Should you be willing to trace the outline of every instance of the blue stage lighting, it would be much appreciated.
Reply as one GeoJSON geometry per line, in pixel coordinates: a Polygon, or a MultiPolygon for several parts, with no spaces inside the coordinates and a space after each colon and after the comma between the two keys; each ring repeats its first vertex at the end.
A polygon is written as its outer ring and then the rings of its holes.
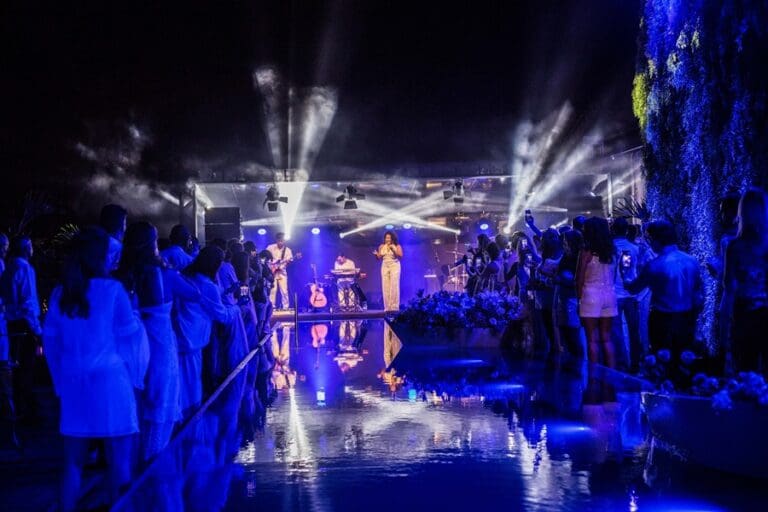
{"type": "Polygon", "coordinates": [[[479,226],[482,231],[487,231],[489,227],[488,223],[483,222],[483,223],[479,224],[481,225],[479,226]]]}
{"type": "Polygon", "coordinates": [[[393,230],[394,229],[394,225],[392,224],[387,224],[385,227],[385,229],[389,230],[393,230]]]}
{"type": "Polygon", "coordinates": [[[315,227],[311,229],[311,233],[314,235],[318,235],[320,232],[320,228],[316,227],[315,227]]]}
{"type": "Polygon", "coordinates": [[[410,229],[412,228],[412,224],[408,223],[404,223],[406,224],[403,224],[403,228],[406,229],[410,229]]]}
{"type": "Polygon", "coordinates": [[[264,234],[265,236],[267,232],[265,228],[260,228],[257,230],[257,234],[263,236],[264,234]]]}
{"type": "Polygon", "coordinates": [[[317,390],[316,397],[317,405],[322,406],[326,405],[325,404],[326,398],[326,394],[324,389],[317,390]]]}

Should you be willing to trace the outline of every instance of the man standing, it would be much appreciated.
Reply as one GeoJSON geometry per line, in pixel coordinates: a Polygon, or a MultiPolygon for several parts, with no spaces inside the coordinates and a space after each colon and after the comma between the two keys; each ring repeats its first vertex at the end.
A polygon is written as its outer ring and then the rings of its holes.
{"type": "Polygon", "coordinates": [[[170,232],[170,237],[171,246],[162,251],[161,255],[166,262],[173,268],[180,272],[184,270],[193,260],[192,256],[188,254],[191,243],[191,235],[185,226],[181,225],[175,225],[170,232]]]}
{"type": "Polygon", "coordinates": [[[624,279],[631,281],[636,280],[639,257],[639,247],[628,240],[629,224],[625,218],[619,217],[613,223],[611,228],[615,250],[618,258],[618,264],[620,271],[616,273],[614,284],[617,299],[618,315],[617,320],[612,325],[612,338],[618,349],[617,357],[620,369],[637,371],[640,363],[645,354],[645,349],[641,344],[639,326],[639,312],[637,296],[626,289],[624,285],[624,279]],[[626,323],[629,340],[625,339],[623,326],[626,323]]]}
{"type": "Polygon", "coordinates": [[[631,293],[637,293],[645,288],[649,288],[651,293],[651,308],[649,320],[649,337],[652,350],[669,349],[678,357],[683,350],[689,349],[694,344],[696,319],[703,304],[703,287],[700,266],[696,259],[678,248],[676,235],[673,225],[666,221],[656,221],[649,224],[646,231],[652,249],[658,256],[642,268],[636,280],[625,280],[625,287],[631,293]]]}
{"type": "Polygon", "coordinates": [[[265,249],[272,255],[272,260],[269,265],[274,275],[274,283],[270,292],[270,301],[274,309],[277,309],[277,293],[279,288],[281,298],[281,305],[283,309],[289,308],[290,304],[288,288],[288,282],[287,267],[289,263],[293,261],[294,256],[292,250],[286,245],[284,232],[275,234],[275,243],[270,245],[265,249]]]}
{"type": "Polygon", "coordinates": [[[34,416],[37,411],[33,393],[34,377],[34,366],[39,336],[42,332],[39,319],[40,314],[35,271],[29,261],[33,255],[33,247],[30,237],[22,236],[11,241],[9,258],[5,271],[0,279],[0,293],[5,309],[11,348],[11,358],[15,357],[18,361],[19,367],[14,376],[14,386],[18,396],[17,403],[22,414],[34,416]]]}
{"type": "Polygon", "coordinates": [[[118,267],[122,248],[122,242],[127,226],[127,211],[121,206],[114,204],[108,204],[101,209],[99,224],[109,234],[108,265],[109,272],[115,271],[118,267]]]}

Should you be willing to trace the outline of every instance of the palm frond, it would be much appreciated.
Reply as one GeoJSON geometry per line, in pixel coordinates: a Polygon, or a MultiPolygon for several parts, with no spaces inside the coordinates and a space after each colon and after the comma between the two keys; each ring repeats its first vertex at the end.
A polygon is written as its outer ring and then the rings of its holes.
{"type": "Polygon", "coordinates": [[[623,197],[616,200],[612,213],[613,217],[618,217],[635,218],[643,222],[649,220],[651,216],[651,214],[646,202],[639,202],[630,197],[623,197]]]}

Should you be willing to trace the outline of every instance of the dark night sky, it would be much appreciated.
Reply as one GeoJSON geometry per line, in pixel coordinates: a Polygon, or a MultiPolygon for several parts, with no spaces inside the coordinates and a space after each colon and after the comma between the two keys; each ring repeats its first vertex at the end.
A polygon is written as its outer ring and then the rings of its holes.
{"type": "Polygon", "coordinates": [[[272,160],[263,127],[262,98],[253,88],[251,74],[258,65],[272,64],[296,86],[330,86],[338,89],[339,107],[315,166],[347,165],[379,169],[408,162],[474,161],[508,155],[509,133],[520,119],[541,119],[569,99],[585,124],[598,117],[614,121],[620,133],[633,131],[630,97],[640,10],[639,0],[450,2],[404,1],[357,1],[145,2],[73,2],[77,7],[30,8],[27,1],[4,2],[2,17],[2,170],[18,188],[52,183],[50,176],[85,176],[95,169],[72,149],[77,142],[108,145],[123,124],[134,121],[152,135],[137,170],[155,180],[171,182],[188,173],[179,162],[192,158],[232,162],[243,159],[270,165],[272,160]]]}

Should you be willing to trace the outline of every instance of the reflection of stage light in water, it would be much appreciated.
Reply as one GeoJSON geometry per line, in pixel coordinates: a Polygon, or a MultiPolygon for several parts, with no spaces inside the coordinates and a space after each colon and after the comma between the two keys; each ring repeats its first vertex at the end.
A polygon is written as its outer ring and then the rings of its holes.
{"type": "Polygon", "coordinates": [[[408,400],[411,402],[416,402],[417,397],[417,393],[416,389],[412,388],[411,387],[408,391],[408,400]]]}
{"type": "Polygon", "coordinates": [[[257,234],[261,236],[262,236],[266,235],[266,231],[267,232],[265,228],[260,228],[257,230],[257,234]]]}
{"type": "Polygon", "coordinates": [[[321,389],[316,392],[316,397],[317,405],[320,406],[325,406],[326,404],[326,395],[325,390],[321,388],[321,389]]]}

